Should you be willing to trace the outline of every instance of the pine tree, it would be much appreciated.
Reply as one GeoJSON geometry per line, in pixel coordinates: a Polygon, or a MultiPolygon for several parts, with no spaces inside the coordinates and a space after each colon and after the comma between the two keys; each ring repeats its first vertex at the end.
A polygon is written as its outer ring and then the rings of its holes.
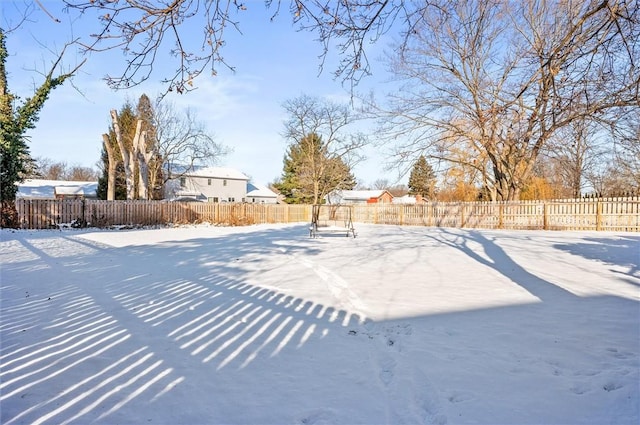
{"type": "Polygon", "coordinates": [[[309,134],[297,143],[291,144],[284,159],[282,179],[273,185],[285,198],[285,202],[292,204],[317,203],[328,193],[337,189],[352,189],[356,184],[355,179],[348,165],[338,156],[332,156],[327,152],[326,145],[318,134],[309,134]]]}
{"type": "Polygon", "coordinates": [[[428,164],[424,156],[422,154],[416,162],[411,171],[408,184],[409,190],[409,194],[416,195],[420,195],[425,198],[429,198],[433,196],[434,188],[436,177],[431,165],[428,164]]]}

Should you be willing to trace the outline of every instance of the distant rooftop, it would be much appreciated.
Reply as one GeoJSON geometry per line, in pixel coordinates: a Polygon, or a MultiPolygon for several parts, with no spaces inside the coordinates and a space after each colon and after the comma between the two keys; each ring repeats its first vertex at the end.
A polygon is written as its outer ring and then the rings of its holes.
{"type": "Polygon", "coordinates": [[[220,178],[227,179],[244,180],[248,181],[249,177],[234,168],[224,167],[198,167],[191,171],[183,172],[185,168],[174,164],[171,169],[176,173],[180,174],[184,172],[184,175],[201,177],[220,178]]]}
{"type": "Polygon", "coordinates": [[[23,182],[18,184],[18,191],[16,195],[17,198],[42,199],[54,199],[58,195],[81,195],[88,198],[95,198],[97,194],[98,181],[74,181],[52,180],[28,179],[23,182]]]}

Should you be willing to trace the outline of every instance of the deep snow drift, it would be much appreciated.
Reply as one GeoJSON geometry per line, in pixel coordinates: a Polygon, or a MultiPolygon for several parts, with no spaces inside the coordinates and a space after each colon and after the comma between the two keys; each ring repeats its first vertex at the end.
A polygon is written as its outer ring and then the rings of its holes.
{"type": "Polygon", "coordinates": [[[310,240],[306,224],[228,228],[204,226],[120,231],[1,231],[0,418],[1,424],[78,423],[131,424],[456,424],[461,423],[508,424],[637,424],[640,418],[640,235],[626,233],[502,231],[359,225],[357,239],[328,235],[310,240]]]}

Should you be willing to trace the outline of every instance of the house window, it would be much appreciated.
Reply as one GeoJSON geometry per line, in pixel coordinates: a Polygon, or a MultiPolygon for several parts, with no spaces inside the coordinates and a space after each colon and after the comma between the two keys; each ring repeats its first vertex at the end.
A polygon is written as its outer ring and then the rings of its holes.
{"type": "Polygon", "coordinates": [[[228,202],[232,203],[235,202],[235,198],[231,197],[229,199],[228,197],[228,202]]]}
{"type": "Polygon", "coordinates": [[[207,199],[209,203],[216,203],[218,202],[218,198],[216,197],[208,197],[207,199]]]}
{"type": "Polygon", "coordinates": [[[185,177],[181,177],[180,180],[180,185],[181,187],[185,187],[186,185],[186,179],[185,177]]]}
{"type": "Polygon", "coordinates": [[[223,186],[227,186],[227,181],[225,178],[223,181],[223,186]]]}
{"type": "Polygon", "coordinates": [[[208,180],[208,184],[210,187],[212,183],[212,179],[210,177],[208,180]]]}
{"type": "Polygon", "coordinates": [[[218,203],[219,202],[219,198],[218,197],[214,197],[212,198],[214,203],[218,203]]]}

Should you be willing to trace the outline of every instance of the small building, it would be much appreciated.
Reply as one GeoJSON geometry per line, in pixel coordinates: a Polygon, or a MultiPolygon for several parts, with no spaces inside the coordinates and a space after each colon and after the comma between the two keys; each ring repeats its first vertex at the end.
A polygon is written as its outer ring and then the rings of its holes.
{"type": "Polygon", "coordinates": [[[165,199],[195,200],[216,203],[221,202],[246,202],[247,186],[249,177],[239,171],[232,168],[220,167],[207,167],[184,173],[174,178],[170,179],[165,186],[165,199]]]}
{"type": "Polygon", "coordinates": [[[253,183],[247,183],[246,202],[251,203],[274,204],[278,204],[278,195],[272,191],[268,188],[264,186],[257,185],[253,183]]]}
{"type": "Polygon", "coordinates": [[[16,199],[96,199],[97,195],[98,181],[71,181],[55,180],[33,179],[26,179],[25,181],[17,184],[18,188],[16,199]]]}
{"type": "Polygon", "coordinates": [[[383,203],[391,203],[394,197],[389,191],[385,190],[340,190],[332,192],[326,196],[327,202],[333,204],[360,204],[383,203]]]}

